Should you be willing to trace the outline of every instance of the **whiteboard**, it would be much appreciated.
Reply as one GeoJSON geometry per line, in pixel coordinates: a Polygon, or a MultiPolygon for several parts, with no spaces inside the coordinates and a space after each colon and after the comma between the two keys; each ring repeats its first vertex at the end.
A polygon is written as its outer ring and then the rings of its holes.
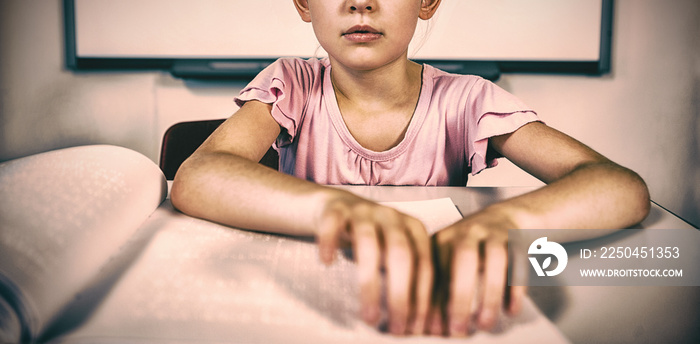
{"type": "MultiPolygon", "coordinates": [[[[69,63],[79,70],[81,61],[139,62],[145,65],[159,63],[165,66],[175,61],[233,61],[225,66],[246,66],[255,69],[259,65],[249,63],[256,60],[268,61],[284,56],[315,57],[326,56],[314,36],[311,24],[303,22],[299,17],[291,0],[117,0],[65,0],[69,63]]],[[[511,62],[556,63],[586,63],[599,66],[606,52],[605,36],[610,25],[606,21],[606,15],[610,18],[611,1],[597,0],[443,0],[435,17],[428,22],[420,21],[409,52],[411,58],[417,60],[458,62],[465,61],[511,62]]]]}

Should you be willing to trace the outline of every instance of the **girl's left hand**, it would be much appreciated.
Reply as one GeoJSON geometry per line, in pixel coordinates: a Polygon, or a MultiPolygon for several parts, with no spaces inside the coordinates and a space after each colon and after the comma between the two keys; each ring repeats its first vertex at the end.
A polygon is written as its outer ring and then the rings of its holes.
{"type": "Polygon", "coordinates": [[[504,208],[496,205],[475,213],[436,233],[432,238],[435,270],[435,282],[433,303],[428,324],[428,332],[435,335],[466,336],[474,320],[478,328],[487,330],[493,327],[501,313],[501,309],[504,305],[509,314],[515,314],[519,312],[526,290],[525,286],[507,287],[508,261],[508,230],[516,228],[515,223],[504,208]]]}

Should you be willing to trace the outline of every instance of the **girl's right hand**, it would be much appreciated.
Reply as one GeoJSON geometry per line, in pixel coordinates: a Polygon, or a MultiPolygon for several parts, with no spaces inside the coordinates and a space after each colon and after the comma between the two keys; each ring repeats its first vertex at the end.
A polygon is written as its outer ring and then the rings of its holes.
{"type": "Polygon", "coordinates": [[[328,202],[320,217],[316,235],[318,242],[321,259],[325,264],[330,264],[341,241],[350,242],[357,263],[360,292],[361,314],[365,322],[375,327],[380,322],[383,272],[386,271],[386,298],[389,315],[389,332],[399,335],[408,333],[423,334],[430,303],[433,280],[430,239],[422,223],[416,219],[390,208],[345,192],[340,192],[328,202]]]}

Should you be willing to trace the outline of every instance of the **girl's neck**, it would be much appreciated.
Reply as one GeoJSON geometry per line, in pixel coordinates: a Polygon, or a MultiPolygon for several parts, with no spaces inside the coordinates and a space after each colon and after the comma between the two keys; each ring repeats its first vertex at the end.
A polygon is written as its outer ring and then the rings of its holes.
{"type": "Polygon", "coordinates": [[[371,70],[355,70],[347,68],[338,63],[334,63],[331,58],[332,69],[331,77],[338,102],[347,102],[369,108],[395,108],[415,105],[419,95],[422,81],[422,66],[407,59],[401,59],[377,69],[371,70]]]}
{"type": "Polygon", "coordinates": [[[341,115],[349,132],[361,146],[373,151],[385,151],[399,144],[404,138],[418,102],[422,83],[422,66],[405,59],[374,70],[364,71],[352,70],[332,61],[331,77],[338,106],[341,115]]]}

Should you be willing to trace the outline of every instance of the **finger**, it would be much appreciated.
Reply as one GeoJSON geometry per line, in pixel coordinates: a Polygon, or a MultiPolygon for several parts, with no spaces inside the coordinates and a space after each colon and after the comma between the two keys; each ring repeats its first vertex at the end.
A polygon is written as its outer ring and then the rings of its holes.
{"type": "Polygon", "coordinates": [[[374,326],[378,324],[380,317],[381,287],[380,262],[380,246],[376,228],[373,223],[366,221],[357,221],[351,224],[352,235],[354,244],[354,252],[357,260],[358,274],[358,279],[360,291],[360,300],[362,317],[367,324],[374,326]]]}
{"type": "Polygon", "coordinates": [[[391,333],[398,335],[405,334],[411,306],[411,294],[413,275],[414,257],[412,244],[405,229],[398,226],[390,226],[382,231],[385,245],[385,264],[387,276],[387,303],[389,310],[389,329],[391,333]]]}
{"type": "Polygon", "coordinates": [[[491,329],[494,325],[500,313],[503,302],[507,271],[507,252],[504,244],[499,241],[487,241],[485,245],[484,270],[483,287],[483,297],[478,319],[479,327],[486,330],[491,329]]]}
{"type": "MultiPolygon", "coordinates": [[[[529,262],[526,255],[522,252],[528,252],[519,246],[519,241],[515,239],[512,240],[514,247],[509,247],[508,256],[510,262],[509,271],[510,275],[509,286],[507,290],[506,299],[507,310],[510,315],[516,315],[520,313],[522,309],[525,296],[527,293],[527,285],[529,262]]],[[[511,240],[509,237],[509,245],[511,245],[511,240]]]]}
{"type": "Polygon", "coordinates": [[[432,292],[434,280],[434,274],[432,260],[431,243],[423,224],[416,220],[407,220],[407,226],[413,242],[416,256],[415,259],[415,276],[412,284],[413,286],[413,313],[410,322],[410,332],[414,334],[421,334],[425,333],[427,317],[430,309],[432,292]]]}
{"type": "Polygon", "coordinates": [[[507,308],[508,314],[513,315],[518,315],[522,310],[524,299],[527,292],[527,286],[510,286],[508,289],[508,299],[507,308]]]}
{"type": "Polygon", "coordinates": [[[317,234],[320,258],[323,263],[328,265],[332,263],[337,249],[340,234],[345,231],[347,224],[345,216],[338,210],[330,210],[323,214],[317,234]]]}
{"type": "Polygon", "coordinates": [[[448,308],[449,322],[449,332],[451,336],[466,336],[470,325],[473,305],[477,288],[478,279],[479,259],[478,242],[475,238],[467,237],[454,244],[454,250],[452,259],[450,289],[450,296],[448,308]]]}

